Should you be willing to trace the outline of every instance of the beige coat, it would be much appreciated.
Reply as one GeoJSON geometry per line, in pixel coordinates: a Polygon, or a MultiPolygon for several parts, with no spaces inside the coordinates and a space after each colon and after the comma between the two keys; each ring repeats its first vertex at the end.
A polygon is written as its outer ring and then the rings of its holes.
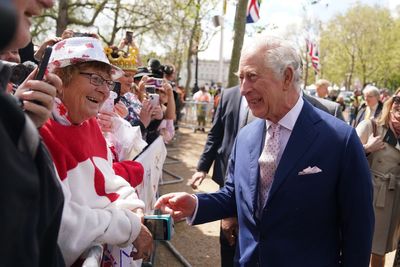
{"type": "MultiPolygon", "coordinates": [[[[368,155],[368,159],[370,166],[373,179],[374,193],[375,228],[373,240],[372,252],[379,255],[383,255],[396,249],[400,236],[400,150],[386,143],[383,150],[374,152],[368,155]]],[[[363,144],[367,142],[368,138],[373,132],[371,121],[363,121],[357,128],[357,132],[363,144]]],[[[387,127],[377,126],[377,134],[383,138],[388,130],[387,127]]]]}

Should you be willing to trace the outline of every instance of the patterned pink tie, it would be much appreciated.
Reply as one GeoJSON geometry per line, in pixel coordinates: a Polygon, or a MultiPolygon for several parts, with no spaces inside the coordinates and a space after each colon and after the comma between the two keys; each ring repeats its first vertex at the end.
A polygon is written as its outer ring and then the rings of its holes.
{"type": "Polygon", "coordinates": [[[258,210],[260,215],[263,208],[270,188],[272,184],[275,172],[277,165],[277,159],[279,151],[280,129],[280,124],[271,124],[268,130],[268,133],[266,137],[264,148],[261,155],[258,160],[260,168],[260,175],[259,200],[259,206],[258,210]]]}

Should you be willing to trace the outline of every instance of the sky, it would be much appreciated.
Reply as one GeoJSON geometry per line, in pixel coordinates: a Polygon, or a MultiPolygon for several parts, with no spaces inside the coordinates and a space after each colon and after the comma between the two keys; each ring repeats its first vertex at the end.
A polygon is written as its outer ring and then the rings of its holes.
{"type": "MultiPolygon", "coordinates": [[[[294,24],[300,24],[304,13],[303,6],[311,0],[262,0],[260,8],[260,19],[255,23],[246,25],[246,31],[245,42],[248,40],[250,35],[255,32],[257,27],[266,27],[266,32],[270,34],[278,35],[286,31],[287,27],[294,24]]],[[[378,5],[386,7],[393,11],[393,15],[396,16],[395,9],[397,5],[400,5],[400,0],[320,0],[319,3],[312,5],[306,5],[307,12],[308,16],[319,19],[325,22],[332,18],[336,15],[345,13],[346,10],[358,2],[369,5],[378,5]]],[[[223,55],[224,59],[230,59],[232,49],[233,27],[235,12],[236,1],[228,0],[227,12],[224,18],[224,24],[223,55]]],[[[207,50],[199,53],[199,59],[219,60],[220,42],[221,36],[219,31],[211,41],[207,50]]],[[[215,14],[210,15],[220,15],[222,12],[222,3],[218,8],[214,10],[215,14]]]]}

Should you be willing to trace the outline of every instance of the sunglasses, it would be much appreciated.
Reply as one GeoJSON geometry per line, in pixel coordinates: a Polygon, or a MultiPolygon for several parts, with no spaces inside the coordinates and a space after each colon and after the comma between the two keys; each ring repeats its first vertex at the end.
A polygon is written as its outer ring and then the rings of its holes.
{"type": "Polygon", "coordinates": [[[400,104],[400,96],[396,95],[397,96],[393,96],[393,102],[396,104],[400,104]]]}

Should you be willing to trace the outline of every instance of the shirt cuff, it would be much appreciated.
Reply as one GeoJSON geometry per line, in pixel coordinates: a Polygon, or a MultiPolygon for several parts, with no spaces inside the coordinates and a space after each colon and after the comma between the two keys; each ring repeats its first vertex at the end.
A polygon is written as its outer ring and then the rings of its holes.
{"type": "Polygon", "coordinates": [[[198,200],[197,195],[193,194],[194,198],[195,196],[196,201],[196,205],[195,210],[192,216],[186,218],[186,220],[187,224],[192,225],[193,225],[193,222],[196,217],[198,209],[198,200]]]}

